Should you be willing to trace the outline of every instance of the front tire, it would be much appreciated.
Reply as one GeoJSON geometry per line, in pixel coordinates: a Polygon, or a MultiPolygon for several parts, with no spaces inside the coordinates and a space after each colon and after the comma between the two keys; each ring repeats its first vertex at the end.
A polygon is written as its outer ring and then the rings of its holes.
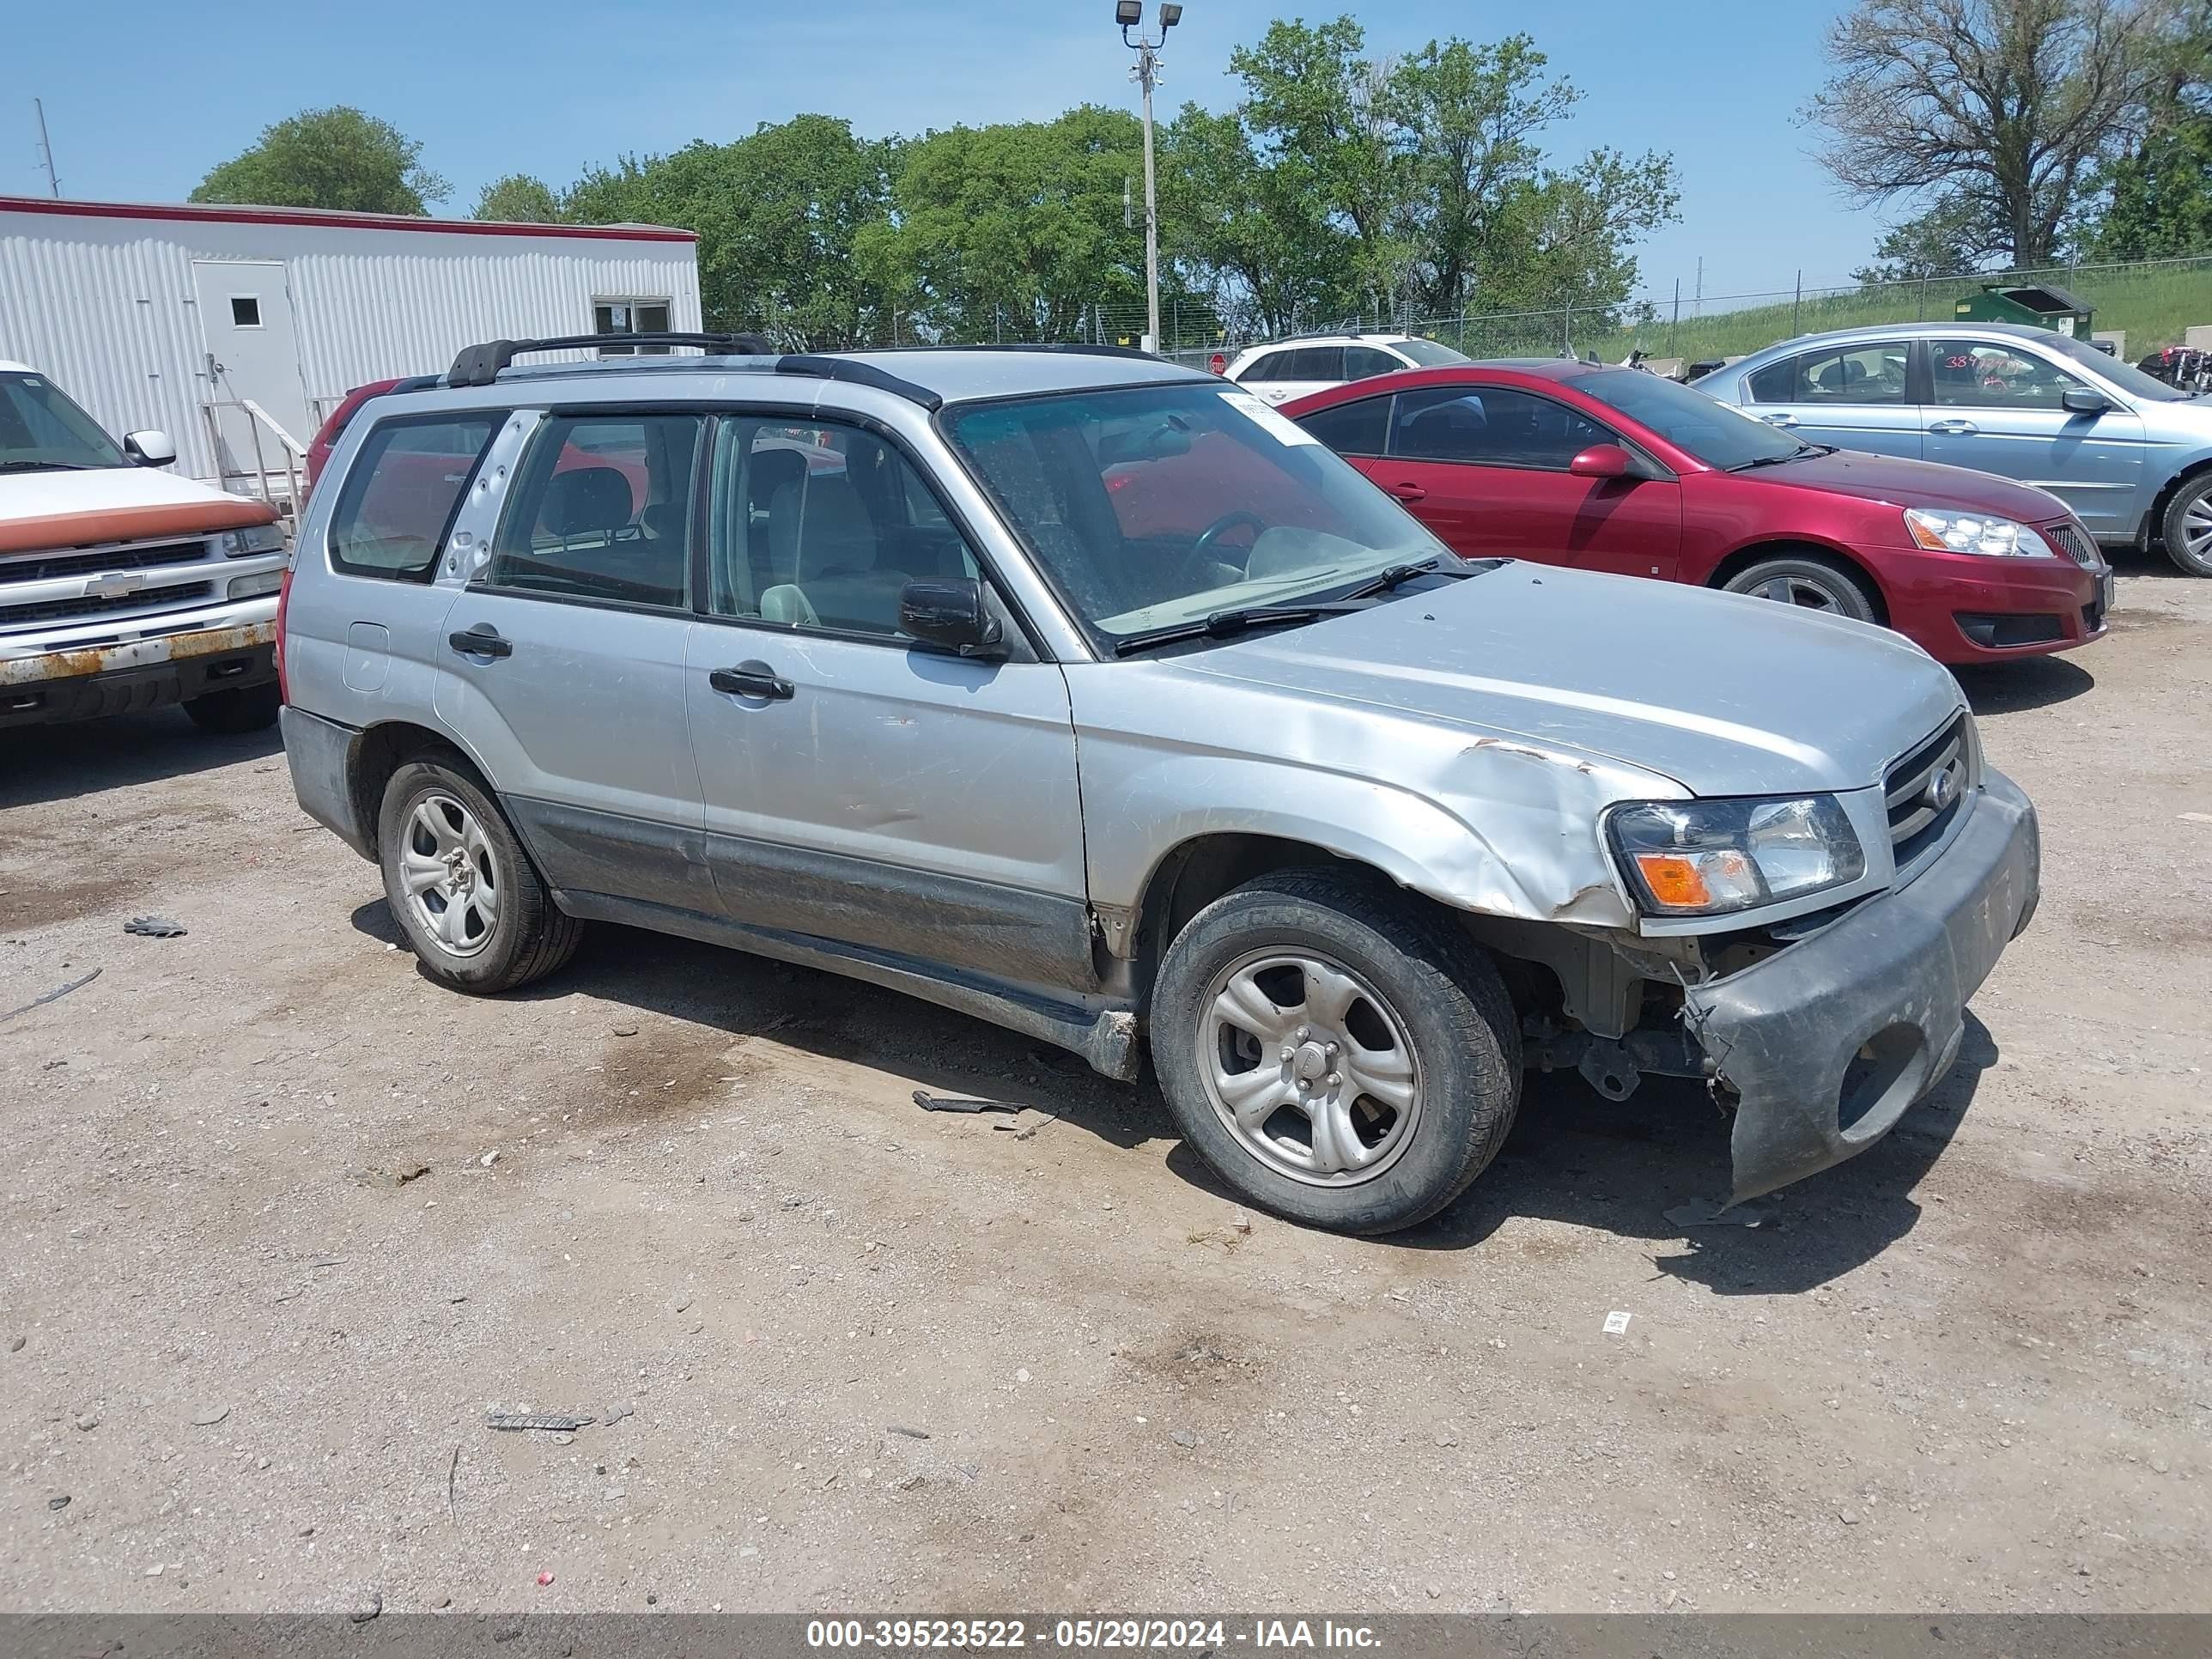
{"type": "Polygon", "coordinates": [[[2212,470],[2184,482],[2168,504],[2162,523],[2163,547],[2170,561],[2187,574],[2212,578],[2212,470]]]}
{"type": "Polygon", "coordinates": [[[1165,1097],[1184,1137],[1212,1169],[1254,1205],[1292,1220],[1336,1231],[1370,1236],[1419,1224],[1451,1204],[1494,1158],[1514,1120],[1521,1083],[1520,1033],[1510,1000],[1490,960],[1447,919],[1382,883],[1318,869],[1272,873],[1238,888],[1200,912],[1168,947],[1149,1014],[1150,1048],[1165,1097]]]}
{"type": "Polygon", "coordinates": [[[264,729],[277,720],[281,706],[281,691],[274,681],[259,685],[222,690],[188,700],[182,705],[186,714],[201,730],[217,734],[233,735],[264,729]]]}
{"type": "Polygon", "coordinates": [[[1838,562],[1809,553],[1764,559],[1735,574],[1723,584],[1724,591],[1771,599],[1870,623],[1879,621],[1874,598],[1861,579],[1838,562]]]}
{"type": "Polygon", "coordinates": [[[441,761],[412,761],[398,768],[386,787],[379,821],[379,855],[389,906],[429,977],[451,988],[476,995],[510,990],[552,971],[569,959],[581,937],[582,923],[560,911],[491,797],[472,773],[441,761]]]}

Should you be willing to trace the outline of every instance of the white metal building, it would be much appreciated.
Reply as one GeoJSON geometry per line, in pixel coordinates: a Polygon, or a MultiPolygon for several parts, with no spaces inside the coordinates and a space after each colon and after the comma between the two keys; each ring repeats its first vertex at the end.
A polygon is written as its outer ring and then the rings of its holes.
{"type": "Polygon", "coordinates": [[[123,204],[0,196],[0,358],[22,361],[46,373],[113,433],[156,427],[176,441],[180,472],[258,494],[269,477],[281,495],[288,467],[347,391],[371,380],[446,370],[460,348],[483,340],[701,328],[696,235],[664,228],[541,226],[255,207],[123,204]]]}

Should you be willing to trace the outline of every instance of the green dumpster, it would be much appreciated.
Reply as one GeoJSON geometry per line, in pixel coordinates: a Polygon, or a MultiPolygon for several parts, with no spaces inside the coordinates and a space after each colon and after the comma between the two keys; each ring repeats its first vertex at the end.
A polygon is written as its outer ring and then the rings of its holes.
{"type": "Polygon", "coordinates": [[[2039,283],[2019,285],[1985,284],[1978,293],[1956,301],[1955,315],[1959,319],[2039,325],[2063,334],[2087,340],[2091,332],[2092,308],[2076,295],[2054,285],[2039,283]]]}

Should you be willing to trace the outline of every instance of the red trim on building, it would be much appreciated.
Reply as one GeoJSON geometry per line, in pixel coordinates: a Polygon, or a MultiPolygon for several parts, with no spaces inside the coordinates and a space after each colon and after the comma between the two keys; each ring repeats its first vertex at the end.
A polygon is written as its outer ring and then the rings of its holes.
{"type": "Polygon", "coordinates": [[[0,195],[0,212],[27,212],[68,216],[280,225],[488,235],[661,242],[696,243],[696,233],[679,228],[530,224],[515,222],[443,220],[369,213],[314,210],[186,204],[116,204],[0,195]]]}

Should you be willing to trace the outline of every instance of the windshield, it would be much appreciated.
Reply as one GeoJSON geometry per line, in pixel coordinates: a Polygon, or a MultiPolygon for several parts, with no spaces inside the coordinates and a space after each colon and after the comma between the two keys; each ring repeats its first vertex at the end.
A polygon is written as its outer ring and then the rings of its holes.
{"type": "Polygon", "coordinates": [[[21,373],[0,374],[0,471],[118,467],[128,465],[125,456],[93,419],[41,376],[21,373]]]}
{"type": "Polygon", "coordinates": [[[1053,582],[1088,628],[1110,642],[1141,631],[1198,620],[1230,608],[1320,597],[1401,563],[1433,559],[1457,569],[1462,562],[1408,515],[1317,441],[1250,394],[1212,384],[1168,383],[985,404],[947,411],[944,428],[1053,582]]]}
{"type": "Polygon", "coordinates": [[[1439,367],[1465,363],[1474,361],[1460,351],[1431,340],[1413,338],[1394,342],[1394,349],[1421,367],[1439,367]]]}
{"type": "Polygon", "coordinates": [[[2185,401],[2195,394],[2166,384],[2134,366],[2073,337],[2052,332],[2048,340],[2039,342],[2094,373],[2130,396],[2150,401],[2185,401]]]}
{"type": "Polygon", "coordinates": [[[1569,381],[1575,389],[1615,409],[1706,464],[1726,471],[1782,459],[1808,450],[1811,447],[1698,391],[1640,369],[1613,369],[1584,374],[1569,381]]]}

